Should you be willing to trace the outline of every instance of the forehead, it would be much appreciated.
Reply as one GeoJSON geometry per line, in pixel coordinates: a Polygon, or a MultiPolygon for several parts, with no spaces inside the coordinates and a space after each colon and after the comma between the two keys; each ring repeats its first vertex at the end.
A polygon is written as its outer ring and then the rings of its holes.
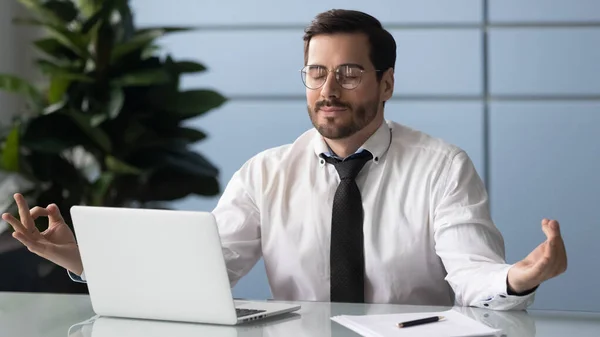
{"type": "Polygon", "coordinates": [[[369,44],[367,36],[361,33],[337,33],[335,34],[323,34],[312,37],[308,45],[307,64],[318,64],[330,67],[334,67],[341,64],[352,63],[359,64],[365,66],[370,65],[369,52],[369,44]]]}

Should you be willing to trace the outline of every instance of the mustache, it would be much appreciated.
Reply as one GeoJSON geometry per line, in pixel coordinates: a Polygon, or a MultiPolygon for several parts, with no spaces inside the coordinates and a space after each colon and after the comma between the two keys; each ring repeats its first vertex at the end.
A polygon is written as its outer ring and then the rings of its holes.
{"type": "Polygon", "coordinates": [[[337,107],[351,109],[351,108],[350,104],[337,100],[324,100],[317,102],[315,105],[315,111],[318,111],[320,108],[325,106],[330,107],[337,107]]]}

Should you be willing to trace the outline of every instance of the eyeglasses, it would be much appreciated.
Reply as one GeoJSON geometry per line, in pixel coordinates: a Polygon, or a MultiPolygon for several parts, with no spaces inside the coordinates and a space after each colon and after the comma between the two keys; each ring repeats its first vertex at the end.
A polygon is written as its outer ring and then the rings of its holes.
{"type": "MultiPolygon", "coordinates": [[[[300,70],[303,83],[308,88],[312,90],[318,89],[324,85],[330,72],[335,72],[335,78],[341,87],[348,90],[355,89],[361,82],[362,74],[370,71],[364,70],[360,65],[343,65],[339,66],[333,70],[330,70],[323,66],[317,65],[308,65],[300,70]]],[[[381,70],[371,70],[377,72],[381,70]]]]}

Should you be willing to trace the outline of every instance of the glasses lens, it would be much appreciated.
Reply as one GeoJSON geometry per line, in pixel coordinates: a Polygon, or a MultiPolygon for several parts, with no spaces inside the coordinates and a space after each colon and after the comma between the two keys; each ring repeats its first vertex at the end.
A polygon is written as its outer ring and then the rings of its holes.
{"type": "MultiPolygon", "coordinates": [[[[346,89],[355,89],[361,82],[362,71],[360,67],[351,65],[339,66],[335,71],[335,76],[340,86],[346,89]]],[[[328,76],[328,70],[322,66],[306,66],[301,70],[302,79],[305,86],[310,89],[316,89],[322,87],[326,81],[328,76]]]]}
{"type": "Polygon", "coordinates": [[[362,72],[360,68],[356,66],[342,66],[337,69],[336,74],[337,79],[339,83],[343,88],[348,89],[352,89],[356,88],[359,84],[361,79],[362,72]]]}
{"type": "Polygon", "coordinates": [[[326,80],[327,76],[327,71],[324,67],[318,66],[306,66],[302,71],[302,78],[305,86],[311,89],[315,89],[322,86],[326,80]]]}

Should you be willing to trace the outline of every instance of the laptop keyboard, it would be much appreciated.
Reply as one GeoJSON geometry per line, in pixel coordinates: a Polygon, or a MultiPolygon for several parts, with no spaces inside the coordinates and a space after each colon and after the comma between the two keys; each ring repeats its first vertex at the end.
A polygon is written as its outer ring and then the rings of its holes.
{"type": "Polygon", "coordinates": [[[236,311],[237,317],[242,317],[255,314],[258,313],[264,312],[267,310],[246,309],[242,309],[236,308],[236,311]]]}

